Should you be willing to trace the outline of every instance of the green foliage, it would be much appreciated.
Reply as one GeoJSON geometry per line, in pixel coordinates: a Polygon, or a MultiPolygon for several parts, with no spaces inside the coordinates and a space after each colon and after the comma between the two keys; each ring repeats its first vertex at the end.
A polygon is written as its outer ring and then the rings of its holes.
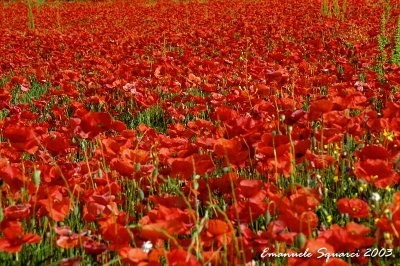
{"type": "Polygon", "coordinates": [[[330,11],[329,8],[328,0],[323,0],[322,2],[321,11],[321,15],[324,16],[328,16],[330,11]]]}
{"type": "Polygon", "coordinates": [[[333,0],[333,3],[330,2],[330,0],[322,0],[321,7],[321,15],[323,16],[330,17],[328,18],[332,17],[332,8],[333,10],[333,14],[336,18],[340,18],[344,21],[345,17],[347,10],[347,0],[342,0],[342,4],[340,7],[340,1],[338,0],[333,0]]]}
{"type": "Polygon", "coordinates": [[[340,9],[339,2],[338,0],[334,0],[333,5],[334,9],[334,13],[335,17],[339,17],[340,13],[340,9]]]}
{"type": "Polygon", "coordinates": [[[31,79],[30,84],[30,88],[29,90],[25,92],[21,90],[21,86],[20,85],[16,85],[14,89],[11,92],[12,97],[11,102],[13,104],[23,103],[27,103],[31,105],[32,107],[34,106],[32,100],[33,99],[38,100],[42,97],[41,96],[47,93],[49,88],[50,88],[50,84],[43,84],[33,79],[31,79]]]}
{"type": "Polygon", "coordinates": [[[385,13],[384,12],[385,17],[387,20],[388,22],[390,18],[391,7],[390,0],[385,0],[384,7],[384,9],[385,13]]]}
{"type": "Polygon", "coordinates": [[[35,28],[34,20],[33,9],[33,5],[32,0],[28,0],[28,4],[27,2],[28,8],[28,28],[32,30],[33,29],[35,28]]]}
{"type": "Polygon", "coordinates": [[[384,74],[383,65],[388,62],[387,61],[387,57],[386,46],[389,42],[389,40],[387,36],[387,31],[386,27],[387,23],[387,16],[386,12],[383,12],[381,20],[380,33],[378,36],[378,44],[379,54],[380,52],[377,62],[376,71],[378,75],[378,76],[382,81],[384,74]]]}
{"type": "Polygon", "coordinates": [[[345,17],[347,10],[347,0],[343,0],[342,5],[342,19],[345,19],[345,17]]]}
{"type": "Polygon", "coordinates": [[[129,112],[123,113],[118,118],[126,124],[130,128],[136,128],[138,125],[143,124],[152,127],[159,132],[165,132],[167,129],[167,124],[172,122],[166,119],[165,120],[166,115],[165,111],[158,105],[154,105],[140,112],[133,116],[129,112]]]}
{"type": "Polygon", "coordinates": [[[400,65],[400,17],[399,15],[398,22],[395,37],[395,41],[393,53],[391,59],[391,63],[398,65],[400,65]]]}

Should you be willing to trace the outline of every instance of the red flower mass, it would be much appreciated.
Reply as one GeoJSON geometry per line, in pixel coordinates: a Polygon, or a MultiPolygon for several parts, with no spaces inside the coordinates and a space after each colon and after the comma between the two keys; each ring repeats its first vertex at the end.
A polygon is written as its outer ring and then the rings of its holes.
{"type": "Polygon", "coordinates": [[[400,162],[399,24],[400,7],[395,0],[281,1],[171,1],[167,0],[149,1],[34,1],[6,1],[0,5],[0,201],[0,260],[6,264],[15,258],[20,263],[69,265],[125,263],[131,265],[251,265],[257,263],[299,265],[362,265],[395,264],[400,244],[399,180],[400,162]],[[359,252],[363,254],[375,246],[379,253],[374,257],[316,259],[319,248],[334,253],[359,252]],[[275,253],[294,254],[308,250],[313,258],[261,258],[265,248],[275,253]],[[389,250],[393,250],[393,257],[381,255],[389,250]]]}

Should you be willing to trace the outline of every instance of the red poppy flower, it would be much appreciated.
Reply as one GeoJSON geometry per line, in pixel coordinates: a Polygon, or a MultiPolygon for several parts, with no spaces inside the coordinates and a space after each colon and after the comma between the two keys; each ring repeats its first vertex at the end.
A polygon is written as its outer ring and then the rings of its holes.
{"type": "Polygon", "coordinates": [[[68,140],[63,134],[55,132],[52,132],[51,135],[46,136],[42,141],[47,150],[54,156],[63,153],[65,153],[67,148],[69,148],[69,142],[68,140]]]}
{"type": "Polygon", "coordinates": [[[100,224],[100,228],[102,239],[103,239],[112,243],[108,246],[110,250],[116,250],[120,248],[127,247],[132,240],[132,234],[130,230],[125,226],[118,221],[115,216],[111,216],[98,222],[100,224]]]}
{"type": "Polygon", "coordinates": [[[51,218],[56,221],[63,221],[68,214],[69,214],[70,208],[70,198],[63,196],[61,192],[59,192],[56,187],[53,191],[48,194],[48,198],[39,200],[38,202],[51,218]]]}
{"type": "Polygon", "coordinates": [[[337,225],[332,225],[330,229],[326,231],[321,232],[318,238],[325,241],[335,248],[336,252],[344,251],[342,252],[348,251],[352,252],[362,248],[371,246],[374,243],[375,239],[367,236],[371,230],[367,227],[353,222],[348,222],[344,228],[337,225]]]}
{"type": "Polygon", "coordinates": [[[360,158],[361,161],[363,161],[367,159],[377,159],[386,160],[390,158],[390,153],[383,147],[375,145],[369,145],[360,150],[356,152],[357,157],[360,158]]]}
{"type": "Polygon", "coordinates": [[[107,245],[103,243],[98,242],[88,238],[87,238],[83,241],[82,245],[84,249],[87,254],[96,255],[98,255],[102,253],[107,250],[107,245]]]}
{"type": "Polygon", "coordinates": [[[32,128],[22,125],[17,124],[14,124],[7,126],[5,130],[3,132],[4,137],[6,137],[10,142],[13,147],[20,151],[24,151],[28,153],[33,154],[38,150],[38,145],[36,137],[32,128]]]}
{"type": "Polygon", "coordinates": [[[68,249],[78,246],[80,241],[79,236],[79,235],[75,233],[69,236],[59,236],[56,242],[58,246],[62,248],[68,249]]]}
{"type": "Polygon", "coordinates": [[[322,100],[317,100],[311,103],[309,113],[309,119],[312,120],[318,119],[321,115],[328,112],[332,110],[333,106],[333,102],[331,100],[327,99],[320,99],[322,100]]]}
{"type": "Polygon", "coordinates": [[[94,220],[108,217],[113,214],[117,215],[119,212],[117,204],[114,201],[116,196],[110,196],[107,191],[107,194],[100,195],[96,193],[91,196],[88,200],[86,205],[84,205],[83,210],[83,219],[89,222],[96,221],[94,220]]]}
{"type": "Polygon", "coordinates": [[[203,174],[212,172],[214,169],[214,165],[209,155],[201,155],[195,154],[184,158],[172,158],[168,159],[168,162],[171,166],[171,176],[178,176],[183,179],[191,179],[194,174],[202,175],[203,174]]]}
{"type": "Polygon", "coordinates": [[[177,176],[183,179],[191,179],[192,177],[195,173],[193,156],[188,156],[190,157],[182,158],[171,158],[169,161],[171,165],[171,176],[177,176]]]}
{"type": "Polygon", "coordinates": [[[140,248],[124,247],[118,251],[118,253],[122,261],[130,265],[147,265],[148,258],[148,254],[146,253],[141,249],[140,248]]]}
{"type": "Polygon", "coordinates": [[[337,203],[338,209],[341,214],[348,213],[350,218],[368,218],[370,215],[370,209],[368,203],[365,202],[359,199],[353,199],[341,198],[337,203]]]}
{"type": "Polygon", "coordinates": [[[216,240],[221,246],[225,244],[229,244],[231,242],[232,238],[232,229],[231,231],[232,224],[231,226],[226,222],[221,220],[213,219],[212,219],[207,221],[206,227],[206,231],[203,238],[202,238],[204,242],[203,245],[208,246],[210,245],[213,240],[216,240]]]}
{"type": "Polygon", "coordinates": [[[261,180],[254,180],[244,179],[239,181],[238,187],[236,190],[237,194],[241,196],[242,197],[250,198],[251,197],[258,193],[262,188],[263,184],[261,180]]]}
{"type": "Polygon", "coordinates": [[[262,239],[268,239],[270,244],[271,243],[275,241],[283,242],[289,245],[292,245],[297,234],[299,233],[294,232],[290,232],[288,231],[286,223],[282,220],[277,220],[270,222],[267,228],[267,232],[259,233],[260,240],[256,241],[262,245],[266,245],[263,243],[262,239]]]}
{"type": "Polygon", "coordinates": [[[197,259],[196,258],[196,257],[191,254],[188,254],[185,250],[175,249],[168,252],[166,257],[167,259],[168,265],[175,266],[199,266],[201,265],[197,259]]]}
{"type": "Polygon", "coordinates": [[[166,207],[169,208],[176,208],[183,209],[187,208],[191,206],[194,207],[195,205],[196,204],[192,201],[189,201],[190,206],[188,206],[188,202],[185,201],[183,197],[179,196],[165,196],[159,197],[161,196],[154,196],[152,194],[149,198],[150,201],[156,203],[157,205],[161,205],[166,207]]]}
{"type": "MultiPolygon", "coordinates": [[[[306,242],[306,243],[304,247],[301,251],[301,253],[306,254],[311,254],[311,257],[301,258],[290,258],[289,257],[288,262],[290,266],[301,266],[305,265],[312,266],[323,266],[327,265],[327,264],[326,259],[325,257],[317,258],[321,256],[321,252],[331,254],[335,252],[335,249],[328,243],[320,239],[311,239],[306,242]],[[304,252],[307,251],[307,253],[304,252]]],[[[290,253],[294,253],[292,252],[287,252],[290,253]]],[[[332,265],[333,264],[328,264],[328,265],[332,265]]],[[[338,264],[338,265],[342,265],[343,264],[338,264]]]]}
{"type": "Polygon", "coordinates": [[[216,108],[214,115],[215,115],[214,119],[223,121],[227,121],[235,119],[237,116],[237,112],[226,106],[220,106],[216,108]]]}
{"type": "Polygon", "coordinates": [[[276,156],[281,157],[284,153],[289,152],[289,146],[290,148],[289,140],[290,140],[288,136],[284,135],[272,135],[271,133],[267,133],[263,135],[262,134],[261,141],[255,144],[255,146],[257,153],[260,153],[267,157],[272,158],[276,155],[276,156]]]}
{"type": "Polygon", "coordinates": [[[332,165],[335,160],[336,159],[329,155],[318,155],[314,154],[309,150],[307,150],[306,153],[305,157],[310,163],[310,168],[324,169],[331,165],[332,165]]]}
{"type": "MultiPolygon", "coordinates": [[[[390,233],[391,235],[395,236],[399,236],[398,235],[400,231],[400,208],[398,207],[400,203],[400,192],[398,192],[394,194],[393,199],[393,204],[386,207],[389,212],[388,212],[380,217],[379,218],[376,225],[382,233],[382,234],[386,232],[390,233]]],[[[391,240],[389,246],[399,246],[400,244],[400,239],[399,237],[394,237],[392,242],[391,240]]]]}
{"type": "Polygon", "coordinates": [[[137,163],[145,164],[150,158],[150,154],[147,151],[139,149],[131,150],[133,149],[123,149],[119,154],[118,158],[113,158],[110,163],[112,168],[116,170],[122,175],[128,176],[132,176],[135,172],[135,168],[137,163]]]}
{"type": "Polygon", "coordinates": [[[285,114],[285,118],[284,122],[289,125],[292,125],[299,121],[301,118],[305,116],[306,112],[300,109],[299,110],[291,111],[287,111],[285,114]]]}
{"type": "Polygon", "coordinates": [[[248,148],[244,147],[243,146],[241,142],[237,139],[235,138],[231,139],[227,139],[221,138],[217,140],[216,139],[214,146],[214,150],[216,155],[222,158],[225,158],[229,163],[233,164],[242,165],[247,158],[248,160],[249,153],[248,148]]]}
{"type": "Polygon", "coordinates": [[[27,178],[22,174],[20,164],[14,164],[16,163],[10,164],[7,159],[0,158],[0,174],[4,182],[8,184],[10,187],[12,192],[17,193],[23,187],[25,182],[27,182],[27,178]]]}
{"type": "Polygon", "coordinates": [[[354,172],[357,178],[363,179],[369,183],[373,183],[377,188],[385,188],[392,185],[398,183],[399,179],[399,175],[395,172],[391,166],[386,160],[378,159],[366,159],[355,164],[355,170],[354,172]]]}
{"type": "Polygon", "coordinates": [[[60,247],[65,249],[69,249],[79,245],[82,240],[81,238],[85,235],[85,233],[81,234],[79,234],[72,232],[68,226],[65,226],[61,227],[55,227],[54,230],[59,236],[56,242],[56,244],[60,247]]]}
{"type": "Polygon", "coordinates": [[[117,157],[117,155],[119,152],[121,148],[122,144],[120,143],[116,140],[112,138],[106,138],[101,140],[103,147],[102,153],[106,156],[112,158],[117,157]]]}
{"type": "Polygon", "coordinates": [[[11,94],[9,90],[5,88],[4,87],[1,91],[0,89],[0,108],[5,108],[9,103],[12,98],[11,94]]]}
{"type": "Polygon", "coordinates": [[[31,208],[30,204],[18,204],[20,205],[16,205],[10,206],[4,209],[4,215],[6,219],[11,220],[23,219],[29,217],[31,214],[31,208]]]}
{"type": "Polygon", "coordinates": [[[21,223],[17,221],[3,220],[1,223],[1,229],[3,234],[3,238],[0,238],[0,250],[4,252],[15,253],[21,251],[23,244],[27,244],[38,243],[43,239],[35,234],[29,233],[25,235],[21,223]]]}
{"type": "Polygon", "coordinates": [[[110,115],[111,114],[99,112],[87,112],[80,120],[79,125],[76,129],[76,132],[78,132],[80,137],[85,138],[90,138],[90,139],[95,137],[99,134],[108,130],[111,129],[112,123],[112,119],[110,115]]]}
{"type": "Polygon", "coordinates": [[[238,181],[238,177],[236,173],[228,173],[221,176],[223,177],[217,178],[211,178],[206,180],[206,181],[209,185],[211,190],[215,192],[218,192],[224,194],[231,193],[232,191],[232,186],[235,187],[238,181]]]}
{"type": "Polygon", "coordinates": [[[113,120],[111,124],[111,129],[113,129],[115,131],[120,133],[127,129],[126,124],[122,122],[117,120],[113,120]]]}
{"type": "Polygon", "coordinates": [[[145,239],[154,240],[163,239],[167,240],[168,239],[173,235],[177,233],[181,230],[180,225],[171,221],[160,221],[158,222],[145,225],[141,228],[141,232],[140,236],[145,239]]]}
{"type": "Polygon", "coordinates": [[[309,140],[304,140],[300,141],[295,141],[294,147],[295,153],[296,163],[298,164],[303,162],[308,149],[309,149],[311,145],[311,141],[309,140]]]}
{"type": "Polygon", "coordinates": [[[278,219],[284,221],[292,232],[300,232],[306,235],[310,235],[318,223],[318,218],[314,211],[319,204],[318,199],[314,195],[303,189],[300,189],[294,193],[287,198],[287,197],[282,200],[282,203],[279,208],[279,215],[278,219]]]}
{"type": "Polygon", "coordinates": [[[82,257],[78,256],[74,256],[76,257],[65,258],[61,260],[57,263],[57,265],[62,266],[77,266],[81,265],[82,257]]]}
{"type": "Polygon", "coordinates": [[[171,235],[178,234],[188,234],[194,223],[193,218],[194,212],[190,212],[187,210],[183,210],[176,208],[168,208],[160,205],[157,210],[153,210],[149,212],[147,216],[145,216],[141,219],[139,223],[143,225],[141,231],[141,236],[146,239],[150,239],[154,240],[159,238],[164,239],[168,239],[171,235]]]}
{"type": "Polygon", "coordinates": [[[350,264],[343,260],[338,258],[330,258],[328,262],[324,263],[323,266],[350,266],[350,264]]]}

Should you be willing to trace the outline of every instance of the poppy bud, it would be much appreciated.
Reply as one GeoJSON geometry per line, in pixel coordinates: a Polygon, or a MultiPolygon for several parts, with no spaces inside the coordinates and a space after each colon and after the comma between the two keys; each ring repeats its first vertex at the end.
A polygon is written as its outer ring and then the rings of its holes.
{"type": "Polygon", "coordinates": [[[158,169],[155,168],[152,172],[152,176],[153,178],[157,176],[158,174],[158,169]]]}
{"type": "Polygon", "coordinates": [[[196,180],[195,182],[194,180],[193,185],[194,190],[198,190],[199,186],[198,182],[196,180]]]}
{"type": "Polygon", "coordinates": [[[138,191],[138,195],[141,201],[142,200],[144,199],[144,194],[143,189],[142,191],[139,187],[138,191]]]}
{"type": "Polygon", "coordinates": [[[36,187],[38,188],[40,184],[41,180],[40,175],[41,175],[41,171],[37,170],[34,170],[33,176],[33,180],[36,187]]]}
{"type": "Polygon", "coordinates": [[[225,167],[221,170],[223,170],[223,173],[229,173],[230,169],[229,165],[228,167],[225,167]]]}
{"type": "Polygon", "coordinates": [[[300,233],[296,236],[295,241],[295,245],[300,249],[302,249],[304,247],[307,240],[304,234],[302,233],[300,233]]]}
{"type": "Polygon", "coordinates": [[[271,215],[269,211],[265,214],[266,226],[270,223],[271,219],[271,215]]]}
{"type": "Polygon", "coordinates": [[[74,213],[77,217],[78,215],[80,211],[79,212],[79,207],[78,206],[74,206],[74,213]]]}
{"type": "Polygon", "coordinates": [[[385,210],[386,215],[389,221],[392,221],[392,216],[393,216],[391,211],[389,210],[385,210]]]}
{"type": "Polygon", "coordinates": [[[135,172],[138,173],[139,172],[141,167],[140,163],[136,163],[135,166],[135,172]]]}
{"type": "Polygon", "coordinates": [[[103,176],[103,172],[99,167],[98,172],[99,179],[100,178],[104,177],[103,176]]]}

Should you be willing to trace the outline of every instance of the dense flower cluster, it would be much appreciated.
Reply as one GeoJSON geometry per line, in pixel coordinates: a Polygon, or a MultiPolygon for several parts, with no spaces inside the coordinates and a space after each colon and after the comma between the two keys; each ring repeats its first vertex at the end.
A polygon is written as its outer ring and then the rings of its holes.
{"type": "MultiPolygon", "coordinates": [[[[21,252],[24,244],[48,246],[73,252],[60,254],[60,264],[68,265],[90,259],[102,263],[112,263],[115,258],[132,265],[205,265],[235,265],[275,259],[259,257],[267,247],[270,252],[301,252],[306,250],[315,255],[320,247],[330,252],[364,252],[373,245],[393,250],[400,245],[400,224],[399,197],[400,141],[400,67],[387,63],[383,65],[384,76],[380,78],[375,70],[380,54],[376,38],[380,31],[380,14],[385,11],[379,1],[349,0],[343,17],[320,17],[321,1],[233,1],[153,1],[135,2],[125,1],[70,3],[47,2],[33,6],[35,29],[28,30],[27,6],[23,3],[5,3],[0,6],[0,161],[1,198],[0,250],[9,253],[21,252]]],[[[363,264],[380,259],[367,257],[320,259],[312,258],[288,258],[289,265],[336,265],[363,264]]],[[[387,29],[394,30],[400,7],[393,2],[387,29]]],[[[50,261],[55,254],[42,252],[37,254],[38,260],[50,261]]],[[[391,52],[392,42],[385,48],[391,52]]]]}

